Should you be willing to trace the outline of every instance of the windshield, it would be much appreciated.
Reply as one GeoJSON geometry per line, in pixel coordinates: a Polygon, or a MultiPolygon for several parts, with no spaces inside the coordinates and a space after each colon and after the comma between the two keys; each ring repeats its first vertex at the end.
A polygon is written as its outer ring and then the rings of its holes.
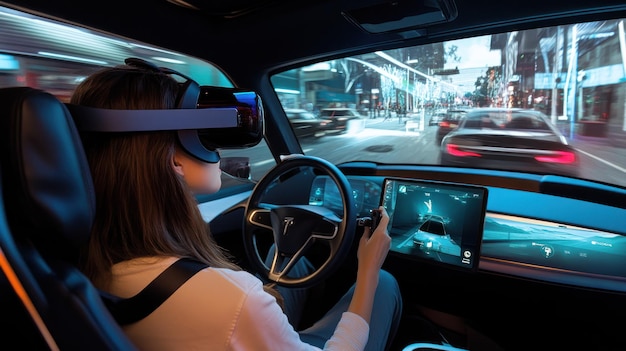
{"type": "Polygon", "coordinates": [[[383,51],[377,51],[315,63],[276,74],[270,78],[285,109],[301,108],[330,121],[321,137],[300,139],[303,150],[310,155],[323,157],[336,164],[352,161],[444,165],[449,164],[493,169],[518,170],[542,174],[565,174],[626,187],[626,93],[626,47],[622,20],[618,19],[496,34],[383,51]],[[484,147],[508,152],[491,158],[488,154],[458,152],[462,147],[460,126],[466,115],[485,120],[492,118],[491,128],[482,128],[481,135],[473,134],[472,143],[484,147]],[[513,148],[532,150],[533,154],[566,153],[567,157],[535,157],[530,160],[520,157],[502,160],[514,153],[513,148]],[[474,111],[488,108],[497,110],[479,114],[474,111]]]}
{"type": "MultiPolygon", "coordinates": [[[[626,43],[622,18],[503,33],[368,53],[312,63],[272,75],[270,79],[305,154],[322,157],[335,164],[354,161],[471,167],[489,169],[518,170],[541,174],[563,174],[626,187],[626,43]],[[480,112],[491,127],[483,122],[478,130],[462,120],[467,116],[476,116],[480,112]],[[518,115],[520,121],[508,121],[518,115]],[[464,133],[472,145],[462,138],[464,133]]],[[[126,57],[143,57],[190,76],[202,85],[230,87],[235,86],[221,70],[208,62],[173,51],[0,7],[1,32],[8,43],[0,53],[0,86],[28,85],[46,90],[67,102],[75,86],[89,74],[102,67],[121,64],[126,57]],[[42,39],[16,36],[32,27],[42,34],[42,39]],[[24,42],[31,46],[31,52],[19,50],[24,42]],[[73,45],[80,40],[85,46],[73,45]]],[[[250,149],[222,150],[225,157],[250,157],[251,180],[259,180],[276,162],[265,141],[250,149]]]]}

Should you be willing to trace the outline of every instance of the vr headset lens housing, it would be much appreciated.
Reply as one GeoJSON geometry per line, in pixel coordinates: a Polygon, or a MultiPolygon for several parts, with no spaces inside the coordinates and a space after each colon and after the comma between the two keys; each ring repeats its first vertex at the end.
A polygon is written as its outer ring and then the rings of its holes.
{"type": "Polygon", "coordinates": [[[207,128],[198,130],[198,134],[202,144],[208,148],[234,148],[251,147],[257,145],[262,139],[264,135],[264,114],[261,97],[254,92],[236,88],[228,88],[209,86],[201,86],[198,101],[198,109],[229,108],[235,108],[237,111],[237,124],[235,127],[219,128],[207,128]]]}

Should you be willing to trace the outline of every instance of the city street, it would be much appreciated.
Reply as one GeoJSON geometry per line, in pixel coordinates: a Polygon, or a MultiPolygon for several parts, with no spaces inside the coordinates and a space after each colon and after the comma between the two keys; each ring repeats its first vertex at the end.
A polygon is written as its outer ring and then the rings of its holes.
{"type": "MultiPolygon", "coordinates": [[[[320,138],[310,138],[301,140],[304,154],[322,157],[335,164],[353,160],[354,146],[358,145],[359,151],[368,153],[368,159],[383,163],[399,163],[438,164],[439,146],[436,142],[435,137],[437,126],[428,126],[429,115],[416,113],[400,119],[393,114],[388,118],[381,117],[373,118],[364,118],[364,128],[358,130],[336,135],[331,134],[320,138]],[[334,150],[330,155],[322,150],[334,150]],[[407,125],[413,128],[407,129],[407,125]]],[[[615,147],[608,144],[601,138],[592,138],[575,135],[569,142],[579,150],[581,167],[581,178],[602,179],[607,182],[620,184],[626,187],[626,155],[621,148],[615,147]]],[[[228,156],[249,156],[251,161],[252,176],[265,174],[274,164],[274,160],[264,147],[256,147],[251,149],[235,150],[228,150],[228,156]]]]}

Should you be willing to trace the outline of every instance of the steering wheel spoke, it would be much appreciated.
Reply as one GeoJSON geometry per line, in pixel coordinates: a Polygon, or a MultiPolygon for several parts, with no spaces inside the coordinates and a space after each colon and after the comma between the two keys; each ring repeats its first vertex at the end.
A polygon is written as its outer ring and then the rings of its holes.
{"type": "Polygon", "coordinates": [[[251,210],[249,215],[247,216],[246,220],[249,225],[254,226],[261,228],[272,230],[271,215],[271,210],[266,208],[256,208],[258,209],[251,210]]]}
{"type": "Polygon", "coordinates": [[[275,250],[271,265],[269,269],[268,276],[269,279],[275,282],[280,282],[280,280],[286,273],[290,271],[294,264],[299,260],[301,256],[301,252],[297,252],[293,257],[285,256],[279,253],[280,252],[275,250]]]}
{"type": "MultiPolygon", "coordinates": [[[[354,200],[349,182],[339,169],[327,161],[316,157],[300,156],[286,159],[275,167],[256,185],[247,204],[244,227],[244,245],[251,264],[264,277],[281,285],[299,287],[313,285],[324,279],[340,266],[353,242],[356,219],[354,200]],[[290,179],[295,179],[301,172],[312,181],[315,176],[323,175],[328,177],[336,184],[341,200],[342,213],[338,214],[326,207],[299,203],[280,204],[275,201],[267,201],[266,197],[273,191],[285,192],[285,189],[277,190],[277,184],[283,186],[290,179]],[[292,277],[287,274],[297,262],[304,257],[311,247],[319,241],[330,246],[329,255],[315,271],[305,277],[292,277]],[[260,232],[272,231],[274,254],[270,267],[263,262],[256,239],[260,232]]],[[[294,186],[302,186],[300,182],[294,182],[294,186]]]]}

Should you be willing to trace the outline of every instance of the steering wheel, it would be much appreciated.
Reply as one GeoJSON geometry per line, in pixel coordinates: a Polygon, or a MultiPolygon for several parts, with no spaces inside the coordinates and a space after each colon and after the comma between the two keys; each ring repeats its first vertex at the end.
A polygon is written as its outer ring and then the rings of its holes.
{"type": "Polygon", "coordinates": [[[250,196],[246,207],[243,232],[245,251],[252,267],[265,278],[282,286],[299,287],[313,286],[326,278],[341,265],[352,245],[356,226],[356,215],[355,202],[350,184],[344,174],[332,163],[317,157],[299,155],[288,157],[272,169],[257,183],[250,196]],[[299,180],[308,179],[310,184],[315,176],[326,176],[333,181],[338,190],[342,211],[339,215],[327,207],[309,204],[309,199],[297,201],[288,197],[289,186],[303,186],[299,180]],[[315,242],[328,244],[328,255],[314,267],[311,273],[304,276],[289,276],[288,274],[298,260],[303,258],[315,242]],[[274,247],[271,264],[267,265],[265,256],[260,249],[259,239],[264,239],[274,247]],[[274,196],[278,192],[289,201],[282,200],[278,203],[267,203],[268,194],[273,191],[274,196]],[[282,189],[290,180],[294,182],[282,189]]]}

